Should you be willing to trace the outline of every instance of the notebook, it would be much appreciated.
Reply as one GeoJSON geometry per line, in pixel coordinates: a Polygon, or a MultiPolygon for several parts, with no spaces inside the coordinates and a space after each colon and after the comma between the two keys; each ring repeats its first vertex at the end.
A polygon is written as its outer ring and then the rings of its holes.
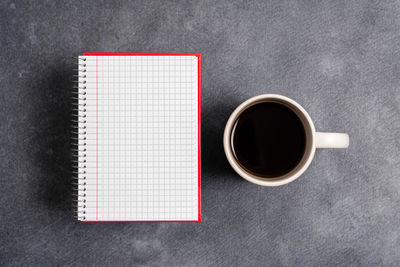
{"type": "Polygon", "coordinates": [[[76,216],[78,220],[86,222],[161,221],[188,222],[201,222],[200,149],[200,88],[201,54],[149,53],[86,53],[78,57],[78,82],[75,93],[74,102],[75,107],[74,154],[76,182],[76,216]]]}

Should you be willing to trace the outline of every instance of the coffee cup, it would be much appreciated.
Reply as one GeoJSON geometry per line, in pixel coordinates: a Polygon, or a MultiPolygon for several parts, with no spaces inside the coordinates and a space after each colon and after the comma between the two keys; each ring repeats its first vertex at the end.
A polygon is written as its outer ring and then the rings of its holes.
{"type": "Polygon", "coordinates": [[[316,132],[312,119],[303,107],[293,100],[285,96],[274,94],[264,94],[250,98],[235,109],[227,121],[223,138],[224,151],[231,166],[239,175],[248,181],[258,185],[267,186],[280,186],[293,181],[305,172],[313,159],[316,148],[347,148],[349,144],[349,136],[344,133],[316,132]]]}

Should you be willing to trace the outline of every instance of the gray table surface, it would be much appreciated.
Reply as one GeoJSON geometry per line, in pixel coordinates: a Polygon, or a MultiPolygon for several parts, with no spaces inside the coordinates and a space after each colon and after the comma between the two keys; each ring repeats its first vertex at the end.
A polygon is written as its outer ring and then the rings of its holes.
{"type": "Polygon", "coordinates": [[[187,1],[92,1],[0,1],[0,82],[1,86],[0,105],[1,162],[0,177],[0,265],[91,265],[266,266],[376,265],[395,266],[400,264],[400,90],[400,1],[187,1]],[[70,95],[75,56],[85,51],[130,52],[202,52],[202,223],[128,223],[82,224],[71,217],[71,182],[69,121],[71,112],[70,95]],[[238,104],[248,98],[263,93],[279,93],[294,99],[304,106],[314,120],[317,130],[349,133],[351,144],[347,150],[318,150],[313,162],[304,175],[291,184],[276,188],[265,188],[248,183],[236,175],[226,161],[221,141],[224,125],[229,115],[238,104]]]}

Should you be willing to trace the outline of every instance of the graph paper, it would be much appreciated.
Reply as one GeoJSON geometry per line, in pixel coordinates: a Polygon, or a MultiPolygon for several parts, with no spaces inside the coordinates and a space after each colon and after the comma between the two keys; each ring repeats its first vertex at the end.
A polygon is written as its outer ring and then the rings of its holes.
{"type": "Polygon", "coordinates": [[[79,152],[82,159],[79,164],[79,201],[86,204],[78,210],[82,221],[200,221],[200,54],[119,54],[87,53],[79,57],[80,111],[79,129],[81,138],[79,148],[79,152]]]}

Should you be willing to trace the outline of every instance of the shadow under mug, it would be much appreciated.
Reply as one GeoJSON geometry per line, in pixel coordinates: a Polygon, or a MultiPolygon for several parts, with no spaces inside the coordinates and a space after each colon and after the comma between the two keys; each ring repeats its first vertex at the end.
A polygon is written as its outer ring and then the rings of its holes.
{"type": "Polygon", "coordinates": [[[285,96],[274,94],[265,94],[253,97],[244,102],[235,109],[228,120],[225,129],[223,139],[224,151],[229,162],[233,169],[242,177],[248,181],[263,186],[278,186],[286,184],[293,181],[301,175],[309,166],[314,156],[316,148],[347,148],[349,144],[349,135],[341,133],[316,132],[314,125],[310,117],[303,107],[293,100],[285,96]],[[273,102],[281,104],[289,108],[298,116],[302,123],[305,130],[306,139],[305,150],[301,160],[291,171],[281,176],[269,178],[261,177],[251,173],[242,167],[237,161],[233,154],[231,141],[232,129],[241,113],[249,107],[262,102],[273,102]]]}

